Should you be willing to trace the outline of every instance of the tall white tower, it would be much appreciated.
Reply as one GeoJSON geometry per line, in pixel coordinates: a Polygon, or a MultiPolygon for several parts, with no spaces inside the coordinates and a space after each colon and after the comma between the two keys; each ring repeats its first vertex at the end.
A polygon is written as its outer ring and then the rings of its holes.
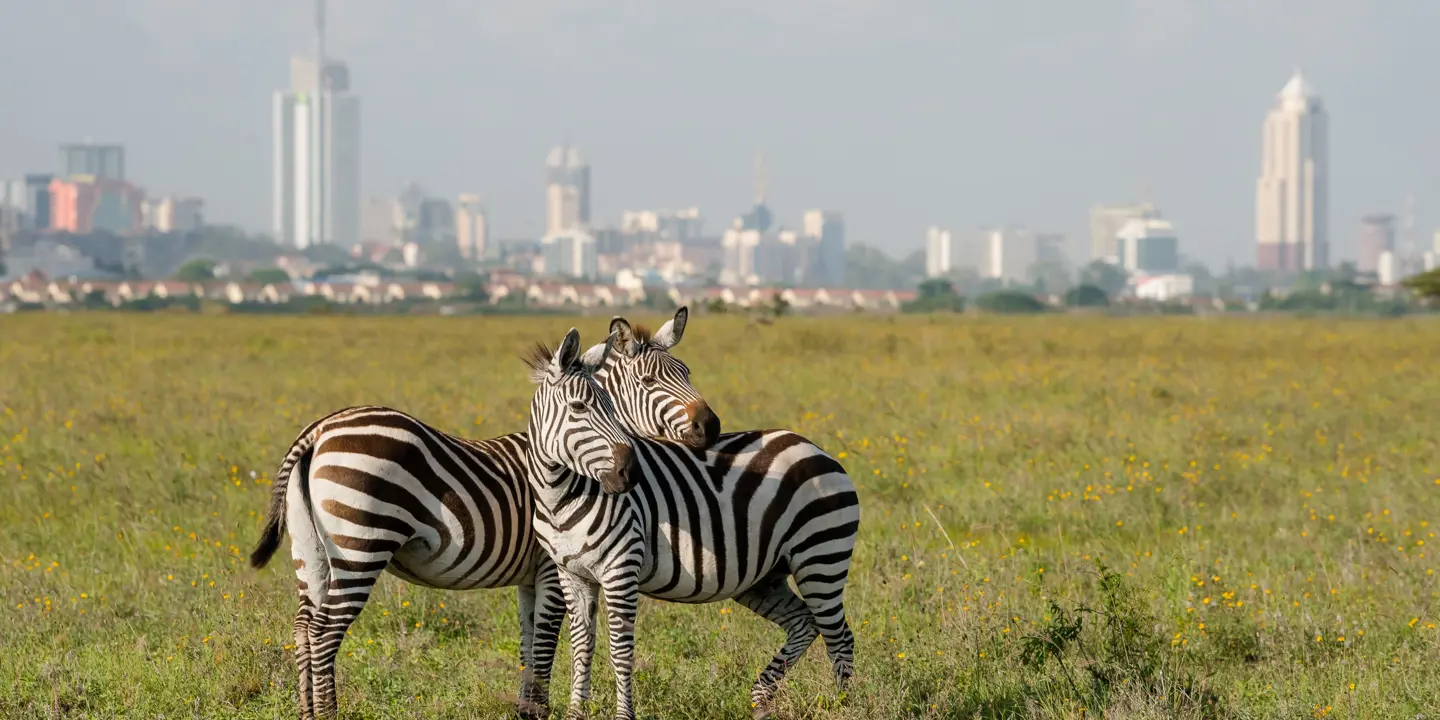
{"type": "Polygon", "coordinates": [[[1257,264],[1262,269],[1297,271],[1319,269],[1328,266],[1328,117],[1319,96],[1298,70],[1277,96],[1276,104],[1265,120],[1261,172],[1257,185],[1256,218],[1257,264]]]}
{"type": "Polygon", "coordinates": [[[359,98],[350,91],[348,66],[325,56],[325,0],[316,0],[316,57],[292,57],[290,90],[275,92],[273,103],[273,229],[277,241],[302,249],[314,244],[359,242],[360,238],[360,139],[359,98]]]}
{"type": "Polygon", "coordinates": [[[590,166],[578,149],[567,145],[554,147],[546,158],[546,235],[552,235],[565,231],[586,228],[590,225],[590,166]]]}

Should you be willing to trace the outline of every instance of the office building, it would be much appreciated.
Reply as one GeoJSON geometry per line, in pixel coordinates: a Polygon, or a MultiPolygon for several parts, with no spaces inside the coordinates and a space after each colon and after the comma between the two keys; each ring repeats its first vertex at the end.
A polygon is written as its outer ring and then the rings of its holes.
{"type": "Polygon", "coordinates": [[[91,176],[98,180],[126,180],[124,146],[116,144],[96,144],[85,142],[81,143],[61,145],[59,149],[59,170],[62,177],[82,176],[91,176]]]}
{"type": "Polygon", "coordinates": [[[812,241],[814,246],[814,264],[807,270],[805,281],[806,285],[829,287],[844,287],[846,278],[845,237],[845,227],[842,214],[833,211],[811,210],[805,213],[802,225],[804,236],[812,241]]]}
{"type": "Polygon", "coordinates": [[[581,230],[566,230],[561,232],[547,235],[541,242],[545,273],[549,275],[591,280],[597,279],[598,273],[598,258],[595,239],[592,235],[581,230]]]}
{"type": "Polygon", "coordinates": [[[1119,265],[1128,272],[1144,274],[1171,274],[1179,271],[1178,239],[1173,225],[1168,221],[1158,218],[1130,220],[1117,234],[1116,248],[1119,265]]]}
{"type": "Polygon", "coordinates": [[[555,235],[569,230],[588,229],[591,222],[590,167],[578,149],[567,145],[554,147],[546,158],[546,235],[555,235]]]}
{"type": "Polygon", "coordinates": [[[1356,268],[1359,272],[1372,273],[1378,272],[1380,258],[1383,253],[1396,251],[1395,216],[1390,214],[1373,214],[1362,218],[1358,242],[1358,254],[1356,268]]]}
{"type": "Polygon", "coordinates": [[[1133,219],[1145,219],[1159,216],[1157,207],[1150,203],[1124,205],[1097,205],[1090,210],[1090,261],[1098,261],[1113,262],[1117,254],[1115,244],[1117,234],[1124,225],[1133,219]]]}
{"type": "Polygon", "coordinates": [[[457,199],[454,224],[457,244],[461,257],[468,261],[480,261],[485,259],[488,246],[488,224],[481,197],[477,194],[461,194],[457,199]]]}
{"type": "Polygon", "coordinates": [[[278,242],[302,249],[317,244],[353,244],[361,241],[360,152],[360,100],[350,89],[350,74],[344,62],[327,58],[324,49],[324,1],[318,5],[316,58],[293,57],[291,61],[291,88],[274,94],[272,121],[273,155],[273,231],[278,242]]]}
{"type": "Polygon", "coordinates": [[[1318,95],[1298,71],[1281,90],[1263,126],[1263,151],[1260,176],[1257,182],[1256,219],[1257,263],[1262,270],[1301,271],[1325,268],[1328,264],[1328,116],[1318,95]]]}

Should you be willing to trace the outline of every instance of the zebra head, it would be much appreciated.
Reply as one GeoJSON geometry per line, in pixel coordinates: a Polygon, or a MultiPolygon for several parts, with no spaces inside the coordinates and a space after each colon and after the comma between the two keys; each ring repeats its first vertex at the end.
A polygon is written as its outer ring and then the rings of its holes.
{"type": "Polygon", "coordinates": [[[611,399],[594,376],[597,367],[605,362],[615,343],[613,334],[606,342],[595,364],[587,363],[581,357],[578,331],[572,327],[554,354],[544,345],[538,345],[527,359],[532,371],[532,381],[537,384],[530,415],[530,437],[533,450],[546,465],[552,468],[562,466],[582,476],[598,479],[606,493],[628,492],[634,485],[631,471],[633,460],[630,442],[617,417],[611,399]]]}
{"type": "Polygon", "coordinates": [[[688,308],[682,307],[654,334],[642,327],[632,327],[624,317],[613,317],[610,328],[614,342],[614,350],[605,361],[600,361],[607,349],[598,345],[587,352],[585,357],[601,368],[596,376],[613,399],[619,417],[628,432],[639,437],[661,437],[680,442],[697,449],[708,449],[717,441],[721,431],[721,423],[706,401],[692,385],[688,367],[669,352],[683,337],[688,317],[688,308]]]}

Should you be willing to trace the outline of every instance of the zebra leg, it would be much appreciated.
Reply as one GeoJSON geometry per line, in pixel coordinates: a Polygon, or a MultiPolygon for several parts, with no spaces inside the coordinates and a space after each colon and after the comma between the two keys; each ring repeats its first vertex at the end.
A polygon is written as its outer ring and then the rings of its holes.
{"type": "Polygon", "coordinates": [[[595,585],[565,570],[557,568],[571,624],[570,635],[572,653],[573,675],[569,706],[566,715],[566,720],[584,720],[587,716],[587,704],[590,694],[590,672],[595,644],[597,602],[595,585]]]}
{"type": "MultiPolygon", "coordinates": [[[[316,716],[320,718],[334,718],[337,713],[335,665],[337,656],[350,626],[363,610],[378,579],[390,562],[396,549],[403,545],[403,540],[369,538],[342,534],[334,528],[327,528],[329,532],[323,539],[329,555],[330,576],[324,599],[310,625],[310,644],[316,716]]],[[[354,526],[331,522],[339,527],[351,532],[354,526]]]]}
{"type": "Polygon", "coordinates": [[[626,571],[606,576],[603,587],[607,608],[609,632],[609,651],[616,682],[616,701],[615,720],[635,720],[632,691],[632,677],[635,651],[634,630],[639,598],[639,580],[633,568],[638,567],[637,563],[626,567],[626,571]]]}
{"type": "Polygon", "coordinates": [[[542,551],[543,557],[538,566],[533,588],[531,626],[529,680],[529,706],[537,718],[547,718],[549,714],[549,688],[559,635],[566,613],[566,601],[556,566],[542,551]]]}
{"type": "Polygon", "coordinates": [[[286,524],[291,535],[291,553],[299,599],[299,607],[293,623],[295,658],[298,674],[298,705],[301,720],[313,720],[315,713],[314,678],[312,657],[311,630],[330,579],[329,561],[309,513],[307,504],[296,484],[292,483],[288,491],[286,524]]]}
{"type": "Polygon", "coordinates": [[[819,633],[809,608],[790,588],[784,574],[775,576],[737,596],[735,600],[757,614],[781,627],[787,634],[786,642],[758,678],[752,688],[752,714],[756,719],[771,717],[774,696],[790,666],[800,659],[819,633]]]}
{"type": "Polygon", "coordinates": [[[536,592],[534,584],[522,584],[517,587],[518,618],[520,622],[520,654],[522,678],[520,690],[517,701],[517,712],[522,720],[533,720],[545,717],[534,703],[535,696],[533,660],[534,623],[536,592]]]}
{"type": "Polygon", "coordinates": [[[802,567],[794,573],[797,586],[826,645],[840,691],[844,692],[853,673],[854,651],[854,638],[846,619],[843,602],[843,593],[847,577],[850,553],[846,551],[842,560],[831,556],[815,559],[819,561],[802,567]]]}

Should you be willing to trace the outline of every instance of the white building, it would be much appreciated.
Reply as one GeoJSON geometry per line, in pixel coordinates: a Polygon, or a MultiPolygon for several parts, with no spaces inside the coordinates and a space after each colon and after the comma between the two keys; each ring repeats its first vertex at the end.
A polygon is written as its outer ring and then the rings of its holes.
{"type": "Polygon", "coordinates": [[[550,234],[542,239],[542,248],[544,259],[544,270],[546,274],[594,280],[598,275],[598,259],[595,237],[581,230],[566,230],[561,232],[550,234]]]}
{"type": "Polygon", "coordinates": [[[1032,281],[1032,268],[1038,260],[1035,236],[1029,230],[1021,228],[1003,228],[983,231],[981,235],[984,255],[980,273],[981,277],[999,280],[1006,284],[1027,284],[1032,281]]]}
{"type": "Polygon", "coordinates": [[[671,240],[688,240],[700,237],[703,233],[703,223],[698,207],[691,207],[678,210],[660,210],[626,211],[622,213],[620,228],[624,234],[655,234],[671,240]]]}
{"type": "Polygon", "coordinates": [[[463,259],[477,261],[485,259],[488,248],[488,224],[481,197],[477,194],[461,194],[457,199],[454,224],[459,252],[463,259]]]}
{"type": "Polygon", "coordinates": [[[547,157],[546,168],[546,235],[554,235],[566,231],[589,228],[591,220],[590,209],[590,166],[584,159],[579,150],[568,145],[553,148],[547,157]]]}
{"type": "Polygon", "coordinates": [[[727,230],[722,237],[723,268],[720,280],[722,284],[730,286],[753,285],[759,282],[757,255],[762,239],[762,231],[742,228],[738,225],[727,230]]]}
{"type": "Polygon", "coordinates": [[[1134,296],[1139,299],[1161,302],[1166,302],[1190,297],[1194,292],[1194,279],[1191,275],[1172,274],[1141,275],[1135,276],[1130,280],[1131,290],[1134,296]]]}
{"type": "Polygon", "coordinates": [[[1090,259],[1115,263],[1116,253],[1115,241],[1118,233],[1124,225],[1132,220],[1159,217],[1158,209],[1150,203],[1127,205],[1097,205],[1090,210],[1090,259]]]}
{"type": "Polygon", "coordinates": [[[273,231],[278,242],[302,249],[314,244],[353,244],[361,240],[360,155],[360,106],[358,96],[349,91],[349,72],[344,62],[326,61],[323,74],[318,72],[315,60],[296,56],[291,60],[291,89],[274,94],[272,125],[273,151],[273,231]]]}
{"type": "Polygon", "coordinates": [[[931,278],[947,275],[958,268],[956,247],[951,231],[933,226],[927,229],[926,240],[926,276],[931,278]]]}
{"type": "Polygon", "coordinates": [[[1378,283],[1382,286],[1394,286],[1400,278],[1399,263],[1397,256],[1393,251],[1387,250],[1380,253],[1378,257],[1376,270],[1378,283]]]}
{"type": "Polygon", "coordinates": [[[148,229],[163,233],[174,232],[186,232],[200,228],[203,224],[203,200],[195,197],[183,197],[165,196],[157,198],[148,198],[142,202],[143,225],[148,229]]]}
{"type": "Polygon", "coordinates": [[[804,213],[802,225],[803,235],[813,242],[813,262],[807,262],[804,283],[808,285],[820,287],[844,287],[846,278],[845,241],[845,226],[842,214],[834,211],[811,210],[804,213]]]}
{"type": "Polygon", "coordinates": [[[1116,264],[1132,273],[1157,274],[1174,273],[1179,270],[1178,239],[1173,225],[1165,219],[1153,218],[1134,219],[1126,223],[1116,235],[1116,264]]]}
{"type": "Polygon", "coordinates": [[[1279,94],[1275,106],[1264,123],[1261,171],[1257,184],[1256,231],[1258,268],[1297,271],[1324,268],[1328,263],[1329,240],[1328,165],[1328,117],[1320,99],[1301,73],[1296,72],[1279,94]]]}

